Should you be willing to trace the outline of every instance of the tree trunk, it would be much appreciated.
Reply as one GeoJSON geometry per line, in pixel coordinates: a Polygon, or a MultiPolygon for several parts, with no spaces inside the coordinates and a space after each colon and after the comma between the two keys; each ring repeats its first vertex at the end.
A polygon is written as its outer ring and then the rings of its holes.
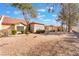
{"type": "Polygon", "coordinates": [[[68,25],[66,23],[66,32],[68,32],[68,25]]]}
{"type": "Polygon", "coordinates": [[[71,30],[71,27],[69,23],[68,28],[68,32],[72,31],[71,30]]]}
{"type": "Polygon", "coordinates": [[[63,30],[64,27],[64,24],[62,20],[61,27],[62,27],[61,31],[64,32],[64,28],[63,30]]]}
{"type": "Polygon", "coordinates": [[[68,4],[69,13],[68,18],[69,16],[68,23],[68,32],[70,32],[71,28],[71,21],[70,12],[71,14],[70,8],[70,4],[68,4]]]}
{"type": "Polygon", "coordinates": [[[27,24],[25,31],[25,34],[28,34],[29,30],[28,27],[29,29],[29,22],[26,17],[28,17],[24,15],[26,15],[25,12],[26,11],[23,11],[23,15],[25,20],[27,24]]]}

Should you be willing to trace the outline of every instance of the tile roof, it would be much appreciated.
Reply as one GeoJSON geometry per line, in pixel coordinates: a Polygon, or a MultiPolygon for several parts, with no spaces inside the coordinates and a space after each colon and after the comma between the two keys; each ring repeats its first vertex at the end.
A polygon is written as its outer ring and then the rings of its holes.
{"type": "Polygon", "coordinates": [[[33,22],[29,23],[31,24],[35,24],[44,25],[44,24],[33,22]]]}
{"type": "MultiPolygon", "coordinates": [[[[21,23],[25,25],[27,25],[27,22],[25,20],[21,19],[16,19],[4,16],[2,24],[5,25],[9,25],[14,24],[21,23]]],[[[0,15],[0,17],[1,17],[1,16],[0,15]]]]}

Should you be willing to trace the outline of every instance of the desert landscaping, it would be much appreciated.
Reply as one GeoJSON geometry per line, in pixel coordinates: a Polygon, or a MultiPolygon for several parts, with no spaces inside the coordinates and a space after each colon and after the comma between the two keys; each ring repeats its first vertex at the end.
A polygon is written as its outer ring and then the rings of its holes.
{"type": "Polygon", "coordinates": [[[27,34],[13,35],[11,35],[7,37],[4,37],[0,38],[0,55],[4,55],[8,56],[6,55],[17,56],[21,56],[19,55],[24,56],[55,56],[60,55],[61,56],[66,55],[64,56],[68,55],[72,56],[72,55],[76,56],[74,55],[79,55],[79,51],[78,53],[79,49],[79,39],[74,33],[70,33],[56,32],[58,33],[54,32],[52,34],[52,32],[48,34],[32,34],[34,33],[29,34],[25,35],[27,34]]]}
{"type": "Polygon", "coordinates": [[[0,56],[79,56],[79,4],[73,3],[10,3],[12,4],[8,3],[1,3],[0,6],[0,56]]]}

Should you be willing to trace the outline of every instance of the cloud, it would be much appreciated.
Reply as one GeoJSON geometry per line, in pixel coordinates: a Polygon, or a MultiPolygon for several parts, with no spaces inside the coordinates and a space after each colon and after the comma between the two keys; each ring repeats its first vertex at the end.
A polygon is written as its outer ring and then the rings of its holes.
{"type": "Polygon", "coordinates": [[[12,13],[16,14],[20,14],[22,12],[18,11],[15,11],[12,13]]]}
{"type": "Polygon", "coordinates": [[[39,18],[39,20],[42,20],[44,18],[39,18]]]}
{"type": "Polygon", "coordinates": [[[48,19],[44,19],[43,21],[47,22],[52,20],[48,19]]]}
{"type": "Polygon", "coordinates": [[[50,7],[51,11],[53,8],[54,7],[50,7]]]}
{"type": "Polygon", "coordinates": [[[45,17],[45,15],[38,15],[37,18],[41,18],[45,17]]]}
{"type": "Polygon", "coordinates": [[[58,16],[54,14],[51,16],[55,17],[58,16]]]}
{"type": "Polygon", "coordinates": [[[43,12],[47,11],[44,9],[39,9],[38,11],[43,12]]]}

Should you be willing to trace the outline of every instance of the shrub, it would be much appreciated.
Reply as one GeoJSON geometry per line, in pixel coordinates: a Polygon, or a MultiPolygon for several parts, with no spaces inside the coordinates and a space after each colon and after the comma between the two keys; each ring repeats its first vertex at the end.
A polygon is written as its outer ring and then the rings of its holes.
{"type": "Polygon", "coordinates": [[[16,30],[12,30],[12,35],[14,35],[18,32],[16,30]]]}
{"type": "Polygon", "coordinates": [[[41,33],[44,33],[45,31],[46,30],[41,30],[41,33]]]}
{"type": "Polygon", "coordinates": [[[55,30],[52,31],[55,32],[55,30]]]}
{"type": "Polygon", "coordinates": [[[50,32],[53,32],[51,29],[50,32]]]}
{"type": "Polygon", "coordinates": [[[36,33],[39,34],[40,32],[40,30],[36,30],[36,33]]]}
{"type": "Polygon", "coordinates": [[[35,32],[39,34],[40,33],[44,33],[46,31],[44,30],[38,30],[35,32]]]}
{"type": "Polygon", "coordinates": [[[22,34],[25,32],[22,30],[21,33],[22,34]]]}
{"type": "Polygon", "coordinates": [[[61,31],[61,29],[56,30],[59,31],[61,31]]]}

